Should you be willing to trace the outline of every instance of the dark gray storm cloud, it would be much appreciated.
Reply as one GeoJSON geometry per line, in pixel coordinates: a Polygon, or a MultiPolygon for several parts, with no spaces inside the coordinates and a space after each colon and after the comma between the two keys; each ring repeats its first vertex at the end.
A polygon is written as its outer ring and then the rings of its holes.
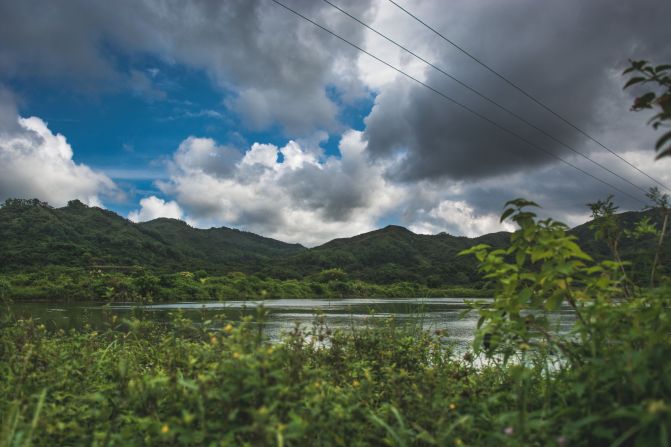
{"type": "MultiPolygon", "coordinates": [[[[671,28],[667,25],[671,12],[671,2],[648,0],[634,2],[590,1],[567,1],[539,2],[531,0],[503,1],[478,1],[435,2],[421,12],[445,34],[582,128],[596,133],[614,117],[600,110],[605,98],[621,88],[624,79],[616,75],[627,66],[627,59],[649,58],[662,63],[671,59],[671,28]]],[[[397,156],[401,159],[389,173],[392,178],[407,181],[438,178],[475,179],[516,171],[557,161],[456,107],[423,87],[400,77],[393,85],[382,89],[366,122],[366,135],[371,153],[377,157],[397,156]]],[[[533,104],[527,99],[441,40],[434,37],[431,44],[437,64],[577,149],[584,151],[592,150],[577,133],[533,104]]],[[[567,154],[568,150],[529,128],[465,90],[436,71],[427,68],[426,82],[557,154],[567,154]]],[[[624,102],[621,107],[625,113],[629,104],[624,102]]]]}
{"type": "MultiPolygon", "coordinates": [[[[19,77],[56,79],[92,89],[125,87],[158,100],[162,95],[149,84],[150,78],[134,70],[124,72],[112,55],[117,52],[130,56],[150,54],[170,63],[175,62],[206,71],[219,87],[233,95],[226,102],[243,117],[243,122],[255,129],[265,128],[278,122],[291,133],[306,133],[317,127],[334,129],[337,123],[337,106],[326,96],[325,87],[332,84],[341,89],[345,97],[357,97],[365,92],[351,64],[339,64],[346,70],[333,68],[340,59],[354,59],[356,52],[267,0],[134,1],[113,1],[79,0],[57,2],[27,1],[0,1],[0,80],[19,77]]],[[[321,3],[306,0],[288,2],[306,14],[335,28],[355,41],[361,40],[362,30],[321,3]]],[[[371,11],[369,1],[343,1],[349,9],[364,17],[371,11]]]]}
{"type": "Polygon", "coordinates": [[[17,121],[17,111],[14,97],[11,92],[0,85],[0,134],[12,134],[18,131],[20,127],[17,121]]]}

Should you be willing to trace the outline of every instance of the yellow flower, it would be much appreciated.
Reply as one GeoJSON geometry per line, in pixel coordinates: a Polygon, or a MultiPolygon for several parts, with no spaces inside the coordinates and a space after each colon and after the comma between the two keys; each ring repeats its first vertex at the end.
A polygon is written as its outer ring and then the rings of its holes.
{"type": "Polygon", "coordinates": [[[355,379],[356,380],[353,380],[352,385],[354,388],[355,386],[355,388],[360,386],[360,382],[359,381],[355,379]]]}
{"type": "Polygon", "coordinates": [[[224,332],[228,334],[232,333],[233,329],[234,329],[232,323],[231,325],[230,323],[226,325],[223,330],[224,330],[224,332]]]}
{"type": "Polygon", "coordinates": [[[450,403],[449,405],[449,409],[451,410],[455,410],[456,408],[456,404],[454,403],[450,403]]]}
{"type": "Polygon", "coordinates": [[[657,401],[652,401],[648,403],[647,407],[647,411],[651,414],[655,414],[666,410],[666,406],[663,400],[655,400],[657,401]]]}
{"type": "Polygon", "coordinates": [[[166,434],[170,431],[169,426],[166,424],[164,424],[161,429],[161,433],[166,434]]]}
{"type": "Polygon", "coordinates": [[[235,359],[240,359],[240,353],[238,352],[233,352],[232,357],[235,359]]]}

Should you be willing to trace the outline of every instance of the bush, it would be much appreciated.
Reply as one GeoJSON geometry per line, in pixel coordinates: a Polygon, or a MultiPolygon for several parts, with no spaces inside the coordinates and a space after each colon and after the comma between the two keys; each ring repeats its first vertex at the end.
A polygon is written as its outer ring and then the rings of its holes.
{"type": "Polygon", "coordinates": [[[526,443],[538,436],[550,424],[561,422],[562,437],[592,445],[667,445],[671,423],[671,342],[671,296],[666,288],[644,291],[633,289],[620,262],[606,261],[597,263],[581,250],[564,225],[549,219],[538,221],[535,214],[526,210],[535,203],[519,199],[509,203],[502,219],[511,218],[521,228],[512,235],[510,248],[506,250],[491,250],[485,245],[476,246],[463,253],[475,255],[481,264],[480,270],[495,284],[494,304],[479,303],[474,306],[480,315],[474,347],[489,359],[506,366],[512,358],[517,385],[517,417],[511,428],[520,442],[526,443]],[[571,307],[576,317],[572,330],[563,334],[551,315],[562,307],[571,307]],[[542,388],[543,405],[536,408],[528,403],[530,383],[540,378],[549,384],[542,388]]]}

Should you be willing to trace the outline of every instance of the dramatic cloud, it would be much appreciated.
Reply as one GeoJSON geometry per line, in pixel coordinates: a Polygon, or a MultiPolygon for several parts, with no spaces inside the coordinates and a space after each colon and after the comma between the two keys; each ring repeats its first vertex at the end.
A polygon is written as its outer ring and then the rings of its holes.
{"type": "Polygon", "coordinates": [[[101,195],[118,194],[115,184],[107,176],[88,167],[74,162],[72,149],[63,135],[51,133],[45,122],[36,117],[24,118],[18,117],[12,103],[7,100],[7,96],[0,91],[0,200],[11,198],[38,198],[56,206],[62,206],[72,199],[78,199],[90,205],[101,206],[101,195]]]}
{"type": "Polygon", "coordinates": [[[360,132],[350,131],[343,136],[339,146],[341,157],[320,158],[316,150],[304,147],[293,141],[281,148],[267,144],[254,144],[235,164],[230,157],[229,165],[213,169],[209,161],[210,157],[217,158],[224,150],[208,140],[189,138],[180,147],[174,156],[172,181],[159,183],[163,192],[172,195],[193,221],[200,226],[215,225],[230,225],[284,240],[312,245],[325,242],[334,237],[350,236],[376,228],[377,220],[404,198],[401,190],[382,179],[383,168],[368,161],[360,132]]]}
{"type": "MultiPolygon", "coordinates": [[[[644,193],[504,113],[357,24],[323,2],[285,0],[288,5],[544,148],[626,192],[617,191],[538,151],[314,27],[269,0],[129,1],[74,0],[56,5],[28,0],[0,3],[0,82],[26,89],[32,84],[101,93],[111,90],[143,97],[163,122],[215,120],[225,133],[237,135],[223,145],[211,138],[185,137],[200,132],[189,130],[176,138],[183,140],[174,153],[151,154],[155,162],[169,158],[168,174],[155,183],[163,197],[154,190],[138,192],[143,199],[129,217],[139,221],[161,216],[185,218],[197,226],[234,226],[277,238],[310,245],[397,222],[419,232],[473,235],[511,228],[497,221],[505,200],[523,196],[545,205],[541,215],[552,215],[573,225],[587,219],[585,203],[613,194],[624,209],[641,209],[644,193]],[[221,95],[213,105],[173,101],[171,88],[188,88],[166,75],[171,69],[205,73],[221,95]],[[361,128],[352,131],[344,123],[360,126],[358,119],[348,115],[373,92],[376,99],[361,128]],[[338,153],[327,142],[342,135],[338,153]]],[[[653,161],[654,131],[645,125],[646,115],[628,112],[634,90],[622,92],[622,71],[630,57],[663,63],[671,60],[670,3],[650,0],[617,4],[607,1],[462,0],[409,2],[403,4],[510,79],[666,184],[671,184],[669,160],[653,161]]],[[[72,150],[62,135],[56,135],[38,118],[21,119],[0,95],[0,196],[36,196],[59,204],[76,197],[94,204],[115,188],[110,179],[72,160],[72,150]]],[[[339,5],[560,139],[644,189],[655,184],[536,105],[384,0],[337,0],[339,5]]],[[[147,167],[108,166],[108,172],[122,179],[151,179],[147,167]]],[[[139,159],[142,147],[127,150],[139,159]]]]}
{"type": "MultiPolygon", "coordinates": [[[[629,104],[627,100],[620,103],[616,113],[606,113],[600,107],[606,98],[621,91],[623,77],[612,77],[613,70],[620,72],[627,65],[627,58],[652,58],[659,61],[671,60],[671,29],[665,21],[671,12],[671,4],[651,0],[614,6],[609,1],[576,1],[536,2],[532,0],[520,0],[512,2],[487,1],[451,1],[448,12],[441,2],[425,2],[409,6],[454,40],[555,109],[593,134],[620,122],[629,104]]],[[[434,178],[475,179],[528,169],[542,164],[557,163],[553,159],[455,106],[427,89],[404,78],[398,78],[381,87],[372,112],[366,121],[366,136],[370,143],[371,153],[378,157],[400,156],[403,160],[389,174],[396,179],[411,181],[434,178]]],[[[390,18],[384,22],[389,29],[401,29],[405,35],[422,35],[433,44],[424,53],[438,65],[551,133],[564,142],[588,152],[597,146],[590,146],[573,130],[426,30],[416,30],[407,16],[398,16],[395,20],[397,27],[390,27],[390,18]]],[[[535,131],[528,128],[432,69],[426,69],[421,78],[434,87],[450,95],[553,152],[567,154],[568,150],[535,131]]]]}
{"type": "Polygon", "coordinates": [[[183,219],[183,212],[177,203],[173,201],[166,201],[155,196],[151,196],[140,200],[140,209],[129,213],[128,218],[134,222],[140,222],[149,221],[161,217],[177,219],[183,219]]]}
{"type": "MultiPolygon", "coordinates": [[[[350,48],[268,0],[203,1],[191,2],[149,0],[142,2],[123,0],[115,2],[83,0],[47,5],[35,0],[0,3],[0,73],[9,78],[16,77],[63,79],[91,88],[126,87],[151,99],[160,99],[165,95],[152,84],[152,78],[139,71],[122,69],[114,54],[133,57],[148,53],[170,64],[178,63],[206,71],[215,84],[227,94],[226,104],[239,113],[245,126],[254,129],[267,128],[279,122],[289,133],[309,133],[317,127],[332,129],[337,127],[337,107],[327,95],[327,87],[333,86],[347,99],[357,98],[366,93],[355,66],[347,61],[355,60],[356,50],[350,48]]],[[[362,38],[363,31],[345,17],[320,2],[302,0],[288,2],[307,15],[333,27],[356,42],[362,38]]],[[[365,17],[370,9],[369,1],[343,1],[346,7],[365,17]]]]}
{"type": "MultiPolygon", "coordinates": [[[[586,203],[614,194],[616,203],[626,209],[640,209],[646,204],[643,191],[631,191],[633,199],[566,166],[542,166],[531,173],[500,174],[476,182],[435,179],[411,183],[390,181],[385,174],[393,162],[371,162],[362,132],[350,131],[343,135],[340,145],[340,157],[322,157],[315,148],[291,141],[281,148],[271,144],[254,143],[244,154],[210,140],[191,137],[185,140],[174,154],[169,181],[157,183],[163,193],[175,197],[173,217],[186,215],[193,225],[203,227],[226,225],[241,228],[287,241],[315,245],[337,237],[345,237],[374,229],[391,216],[399,223],[416,232],[433,234],[445,231],[451,234],[473,236],[496,231],[511,231],[514,227],[509,223],[499,223],[504,202],[516,197],[524,197],[539,202],[544,207],[536,212],[543,217],[553,217],[572,226],[582,223],[589,217],[586,203]]],[[[664,161],[655,162],[651,154],[633,150],[622,154],[663,182],[671,184],[671,173],[664,161]]],[[[607,154],[599,154],[596,159],[609,169],[616,169],[621,162],[607,154]]],[[[586,161],[574,156],[566,159],[583,169],[589,168],[586,161]]],[[[626,188],[627,184],[614,177],[609,179],[617,187],[626,188]]],[[[140,220],[169,215],[162,211],[143,218],[131,217],[140,220]]],[[[154,208],[164,210],[163,201],[153,203],[154,208]]],[[[629,178],[632,182],[639,180],[632,174],[629,178]]],[[[143,203],[143,210],[150,205],[143,203]]]]}
{"type": "MultiPolygon", "coordinates": [[[[589,218],[588,203],[613,195],[616,204],[623,209],[641,210],[648,203],[642,190],[631,190],[631,198],[568,167],[547,165],[530,172],[500,175],[475,182],[427,181],[405,185],[414,201],[400,205],[401,213],[400,222],[417,232],[430,233],[445,231],[452,234],[475,235],[493,231],[506,230],[511,227],[497,224],[505,202],[516,197],[522,197],[538,202],[543,208],[535,211],[542,217],[551,217],[573,226],[583,223],[589,218]]],[[[622,154],[665,184],[671,184],[671,161],[662,160],[655,162],[651,152],[629,151],[622,154]]],[[[618,164],[612,156],[600,155],[596,159],[613,170],[618,164]]],[[[568,157],[570,161],[583,168],[587,168],[586,163],[574,157],[568,157]]],[[[627,192],[626,183],[612,178],[613,184],[627,192]]],[[[632,175],[630,180],[638,180],[632,175]]]]}

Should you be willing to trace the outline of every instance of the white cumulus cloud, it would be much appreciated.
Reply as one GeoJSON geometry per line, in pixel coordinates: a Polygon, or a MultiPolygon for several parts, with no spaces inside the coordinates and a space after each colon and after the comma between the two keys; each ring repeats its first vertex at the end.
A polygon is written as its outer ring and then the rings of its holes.
{"type": "Polygon", "coordinates": [[[140,210],[131,211],[128,216],[129,220],[136,222],[140,222],[149,221],[161,217],[177,219],[183,219],[183,213],[178,204],[174,201],[166,201],[155,196],[150,196],[140,200],[140,210]]]}
{"type": "Polygon", "coordinates": [[[73,149],[62,134],[53,134],[44,121],[37,117],[19,118],[14,107],[5,97],[0,107],[3,118],[0,122],[0,199],[15,198],[38,198],[55,206],[64,206],[69,200],[78,199],[92,206],[101,206],[101,196],[119,194],[115,183],[103,173],[96,171],[85,165],[76,163],[73,159],[73,149]]]}
{"type": "Polygon", "coordinates": [[[209,156],[203,156],[204,145],[211,155],[220,151],[214,142],[207,142],[192,137],[183,142],[173,158],[171,181],[158,184],[164,193],[171,195],[194,223],[200,226],[223,225],[241,228],[285,241],[313,245],[325,242],[335,237],[345,237],[376,229],[379,218],[398,204],[403,198],[403,189],[384,181],[382,166],[371,163],[365,153],[366,144],[359,131],[347,131],[340,141],[340,157],[318,157],[319,151],[290,140],[284,147],[255,143],[237,162],[230,158],[228,168],[211,169],[209,156]]]}
{"type": "Polygon", "coordinates": [[[457,234],[472,237],[499,231],[514,231],[514,226],[508,222],[500,223],[499,216],[493,213],[478,214],[475,209],[466,202],[461,200],[443,200],[435,207],[431,209],[422,216],[418,222],[410,225],[410,229],[416,233],[433,234],[443,231],[448,228],[457,234]]]}

